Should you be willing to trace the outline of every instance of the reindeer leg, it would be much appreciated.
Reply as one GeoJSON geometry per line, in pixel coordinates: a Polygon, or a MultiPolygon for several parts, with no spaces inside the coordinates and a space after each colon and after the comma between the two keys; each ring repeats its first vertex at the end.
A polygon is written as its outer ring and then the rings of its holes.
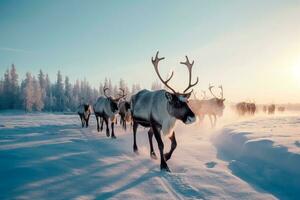
{"type": "Polygon", "coordinates": [[[86,128],[87,128],[89,124],[88,125],[89,121],[90,114],[89,114],[86,120],[86,128]]]}
{"type": "Polygon", "coordinates": [[[152,130],[153,128],[154,135],[156,139],[160,153],[161,160],[161,164],[160,165],[161,171],[165,171],[170,172],[170,170],[166,162],[163,151],[164,150],[164,146],[163,142],[161,138],[160,131],[155,125],[152,125],[152,130]]]}
{"type": "Polygon", "coordinates": [[[126,120],[124,118],[124,126],[125,132],[127,128],[126,125],[126,120]]]}
{"type": "Polygon", "coordinates": [[[136,153],[138,153],[138,148],[136,142],[136,135],[138,124],[138,123],[134,121],[133,124],[133,151],[136,153]]]}
{"type": "Polygon", "coordinates": [[[171,136],[169,138],[171,141],[171,148],[169,152],[165,154],[164,155],[166,161],[168,161],[171,157],[173,152],[177,146],[177,144],[175,136],[175,132],[173,132],[171,136]]]}
{"type": "Polygon", "coordinates": [[[82,125],[82,129],[84,126],[83,117],[80,113],[79,117],[80,116],[81,123],[82,125]]]}
{"type": "Polygon", "coordinates": [[[214,128],[216,125],[217,119],[215,114],[214,116],[213,114],[214,118],[214,128]]]}
{"type": "Polygon", "coordinates": [[[108,118],[107,117],[103,117],[104,120],[106,125],[106,136],[109,137],[110,135],[108,124],[108,118]]]}
{"type": "Polygon", "coordinates": [[[102,117],[100,117],[101,126],[100,129],[101,133],[103,129],[104,118],[102,117]]]}
{"type": "Polygon", "coordinates": [[[112,128],[111,134],[111,138],[115,139],[116,137],[114,133],[114,121],[112,121],[111,124],[111,130],[112,128]]]}
{"type": "Polygon", "coordinates": [[[99,116],[96,114],[95,113],[97,125],[97,131],[99,132],[100,131],[99,124],[99,116]]]}
{"type": "Polygon", "coordinates": [[[151,127],[148,132],[148,135],[150,147],[150,156],[151,158],[156,160],[157,158],[157,157],[154,151],[152,139],[153,139],[153,131],[151,127]]]}
{"type": "Polygon", "coordinates": [[[208,115],[210,120],[211,126],[212,129],[214,127],[211,115],[208,115]]]}

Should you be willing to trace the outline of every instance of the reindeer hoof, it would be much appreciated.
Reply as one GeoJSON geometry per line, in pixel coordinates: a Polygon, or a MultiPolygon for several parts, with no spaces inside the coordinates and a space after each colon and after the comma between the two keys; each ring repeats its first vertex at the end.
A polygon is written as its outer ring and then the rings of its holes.
{"type": "Polygon", "coordinates": [[[151,152],[150,155],[151,158],[155,160],[157,160],[157,156],[156,156],[155,152],[151,152]]]}
{"type": "Polygon", "coordinates": [[[113,139],[116,139],[116,136],[114,135],[110,137],[113,139]]]}
{"type": "Polygon", "coordinates": [[[106,132],[106,136],[109,137],[110,137],[110,133],[108,132],[106,132]]]}
{"type": "Polygon", "coordinates": [[[133,148],[134,153],[139,154],[138,149],[136,146],[134,147],[133,148]]]}
{"type": "Polygon", "coordinates": [[[170,172],[171,172],[171,171],[167,165],[166,163],[165,165],[161,165],[161,171],[170,172]]]}

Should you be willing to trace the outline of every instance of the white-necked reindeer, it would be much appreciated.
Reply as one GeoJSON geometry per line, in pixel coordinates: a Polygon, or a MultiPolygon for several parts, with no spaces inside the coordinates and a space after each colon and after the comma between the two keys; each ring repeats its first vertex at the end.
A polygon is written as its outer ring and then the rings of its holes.
{"type": "Polygon", "coordinates": [[[97,128],[98,132],[103,130],[103,121],[105,122],[106,126],[106,134],[108,138],[110,135],[109,129],[108,125],[110,119],[111,122],[111,136],[112,138],[116,138],[114,131],[115,115],[117,114],[118,108],[118,103],[119,99],[123,98],[125,96],[120,96],[116,98],[114,98],[110,96],[107,95],[106,92],[108,90],[105,86],[103,90],[105,97],[99,97],[94,105],[94,111],[96,118],[97,124],[97,128]],[[99,128],[99,117],[101,121],[101,128],[99,128]]]}
{"type": "Polygon", "coordinates": [[[224,103],[225,99],[223,97],[223,87],[221,86],[219,86],[221,93],[220,97],[218,97],[212,92],[212,88],[215,86],[209,85],[209,90],[213,97],[214,98],[209,99],[208,100],[204,94],[204,99],[200,100],[201,99],[194,99],[189,101],[189,105],[193,111],[198,117],[200,121],[201,122],[202,122],[206,114],[209,118],[211,123],[211,127],[215,127],[217,119],[217,116],[221,116],[223,115],[223,111],[225,107],[224,103]]]}
{"type": "MultiPolygon", "coordinates": [[[[130,122],[131,120],[131,119],[130,102],[126,101],[127,100],[123,98],[119,101],[118,105],[120,118],[120,123],[122,126],[125,131],[126,129],[126,122],[130,122]]],[[[120,89],[122,92],[122,96],[126,97],[127,94],[125,94],[125,90],[121,88],[120,89]]]]}
{"type": "Polygon", "coordinates": [[[84,126],[85,125],[87,129],[87,126],[88,128],[89,118],[91,114],[91,106],[88,104],[82,104],[78,106],[77,111],[78,114],[80,118],[82,125],[83,128],[84,126]]]}
{"type": "Polygon", "coordinates": [[[192,91],[188,92],[187,91],[198,83],[198,77],[195,83],[191,84],[192,68],[194,61],[191,64],[186,56],[186,62],[181,62],[181,64],[186,65],[189,71],[189,84],[183,93],[179,93],[167,84],[173,76],[173,72],[167,80],[163,80],[158,70],[158,63],[165,58],[158,58],[158,51],[154,60],[152,57],[152,63],[159,79],[171,92],[164,90],[151,91],[147,90],[142,90],[131,97],[131,103],[133,126],[133,136],[134,141],[133,148],[134,152],[138,152],[138,148],[136,142],[136,134],[138,126],[139,125],[150,128],[148,132],[150,147],[150,157],[156,159],[155,153],[153,149],[152,138],[154,133],[158,145],[161,161],[160,166],[161,170],[170,171],[166,162],[171,156],[177,145],[174,129],[176,120],[181,120],[183,123],[188,124],[193,123],[196,119],[194,114],[187,103],[192,91]],[[171,142],[171,148],[169,152],[165,154],[163,153],[164,149],[164,145],[160,135],[161,130],[164,135],[168,135],[171,142]]]}

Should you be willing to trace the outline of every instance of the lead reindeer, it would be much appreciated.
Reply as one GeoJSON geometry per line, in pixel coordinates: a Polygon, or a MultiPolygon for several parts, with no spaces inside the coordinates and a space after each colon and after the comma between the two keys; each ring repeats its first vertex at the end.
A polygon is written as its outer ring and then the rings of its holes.
{"type": "Polygon", "coordinates": [[[159,79],[171,92],[164,90],[151,91],[147,90],[143,90],[132,96],[131,102],[133,125],[133,149],[137,154],[138,150],[136,142],[136,134],[138,126],[149,127],[148,135],[150,146],[150,154],[151,158],[156,159],[156,155],[153,148],[152,138],[154,134],[159,149],[161,162],[160,165],[161,170],[170,171],[166,161],[170,159],[177,145],[174,129],[176,120],[181,120],[183,123],[188,124],[193,123],[196,119],[194,114],[189,107],[187,103],[192,91],[188,92],[187,91],[198,83],[198,77],[195,83],[191,84],[192,67],[194,63],[194,60],[191,64],[186,56],[186,62],[181,62],[181,64],[186,65],[189,71],[189,84],[183,93],[176,92],[173,88],[168,85],[168,83],[173,76],[173,72],[167,80],[163,80],[159,73],[158,66],[159,62],[164,59],[164,57],[160,58],[158,56],[159,52],[158,51],[154,60],[152,56],[152,63],[159,79]],[[171,142],[171,148],[169,152],[164,155],[164,144],[161,137],[161,131],[164,135],[168,135],[171,142]]]}
{"type": "Polygon", "coordinates": [[[206,99],[206,95],[204,95],[204,99],[200,100],[198,99],[194,99],[189,101],[189,104],[194,113],[198,116],[198,117],[201,123],[206,115],[208,115],[209,119],[210,119],[211,127],[215,127],[216,126],[217,116],[219,116],[219,117],[223,115],[223,111],[225,107],[224,103],[225,99],[223,97],[223,87],[219,85],[220,91],[221,89],[220,96],[221,97],[217,97],[213,92],[212,89],[215,86],[209,85],[209,90],[213,97],[214,98],[208,99],[206,99]]]}
{"type": "Polygon", "coordinates": [[[118,101],[125,96],[120,95],[119,97],[115,98],[112,97],[107,95],[106,92],[109,89],[105,87],[103,90],[105,97],[99,97],[97,100],[97,101],[94,106],[94,112],[96,117],[97,125],[97,131],[101,130],[102,132],[103,128],[103,121],[105,122],[106,126],[106,134],[108,138],[110,135],[109,126],[108,128],[109,119],[111,122],[111,138],[116,138],[114,131],[114,124],[116,120],[115,117],[116,113],[117,115],[118,107],[118,101]],[[99,128],[99,117],[101,121],[101,128],[99,128]]]}

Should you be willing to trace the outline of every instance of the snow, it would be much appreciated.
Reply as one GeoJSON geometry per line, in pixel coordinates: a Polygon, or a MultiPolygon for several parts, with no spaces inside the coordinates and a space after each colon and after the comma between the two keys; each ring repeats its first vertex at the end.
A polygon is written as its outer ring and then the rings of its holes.
{"type": "Polygon", "coordinates": [[[223,159],[229,161],[229,167],[235,175],[239,176],[244,180],[273,194],[281,199],[298,199],[300,194],[300,150],[299,146],[300,136],[300,117],[294,116],[277,116],[275,117],[261,117],[247,121],[235,123],[224,127],[218,134],[216,134],[213,140],[218,150],[218,157],[223,159]]]}
{"type": "MultiPolygon", "coordinates": [[[[150,159],[147,129],[139,127],[137,137],[137,144],[139,148],[139,155],[133,153],[132,147],[133,143],[131,130],[124,131],[117,124],[115,133],[118,139],[107,138],[104,132],[97,133],[95,117],[91,115],[90,128],[81,128],[78,115],[46,114],[2,113],[0,117],[0,199],[170,199],[295,199],[299,194],[299,168],[300,124],[300,117],[294,116],[261,117],[241,120],[237,120],[233,117],[224,117],[219,124],[218,128],[211,130],[209,124],[201,124],[197,123],[187,126],[179,122],[175,128],[178,146],[168,164],[173,173],[160,172],[159,161],[150,159]]],[[[170,140],[165,136],[165,152],[170,149],[170,140]]],[[[155,141],[155,152],[159,155],[155,141]]]]}

